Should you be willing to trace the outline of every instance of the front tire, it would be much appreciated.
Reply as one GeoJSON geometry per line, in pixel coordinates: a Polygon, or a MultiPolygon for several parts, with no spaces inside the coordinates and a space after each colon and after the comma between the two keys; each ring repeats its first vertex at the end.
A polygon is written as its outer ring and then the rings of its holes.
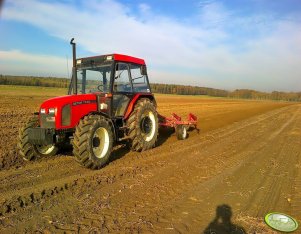
{"type": "Polygon", "coordinates": [[[22,157],[24,160],[29,161],[37,159],[41,157],[49,156],[53,156],[57,154],[58,148],[55,144],[43,146],[35,145],[34,145],[29,142],[28,141],[28,130],[31,128],[38,127],[39,125],[39,121],[38,117],[34,116],[26,123],[24,127],[20,129],[18,139],[18,145],[19,153],[22,157]]]}
{"type": "Polygon", "coordinates": [[[142,97],[136,104],[134,109],[129,118],[127,122],[128,131],[128,135],[131,141],[131,149],[138,152],[150,149],[154,147],[158,136],[158,116],[155,107],[152,102],[148,99],[142,97]]]}
{"type": "Polygon", "coordinates": [[[73,152],[78,162],[85,167],[93,169],[98,169],[107,163],[109,159],[112,150],[113,144],[113,135],[112,128],[109,122],[105,117],[97,115],[90,115],[85,117],[81,120],[76,128],[74,135],[73,146],[73,152]]]}

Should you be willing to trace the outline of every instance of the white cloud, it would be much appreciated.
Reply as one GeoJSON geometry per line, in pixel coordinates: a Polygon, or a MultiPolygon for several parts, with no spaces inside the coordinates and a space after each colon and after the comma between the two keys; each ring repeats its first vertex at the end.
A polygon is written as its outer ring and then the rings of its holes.
{"type": "MultiPolygon", "coordinates": [[[[22,21],[40,28],[44,30],[51,35],[67,41],[74,36],[79,45],[89,52],[100,54],[118,52],[144,58],[149,66],[149,72],[154,75],[150,81],[164,83],[183,83],[232,89],[237,88],[250,88],[262,90],[301,90],[299,79],[301,75],[301,47],[300,43],[301,33],[298,24],[291,21],[271,20],[270,16],[263,16],[241,17],[226,8],[221,4],[214,1],[204,0],[200,3],[200,10],[199,15],[184,22],[153,13],[149,5],[143,3],[138,5],[137,12],[125,5],[113,0],[91,1],[81,1],[81,8],[70,4],[54,2],[50,3],[34,0],[11,0],[6,2],[2,14],[3,19],[22,21]],[[240,42],[230,31],[238,27],[244,30],[258,30],[259,37],[242,38],[240,42]],[[265,24],[269,20],[269,27],[265,24]]],[[[65,58],[57,58],[55,67],[59,66],[62,75],[66,69],[65,58]]],[[[47,71],[51,71],[49,66],[47,71]]]]}
{"type": "Polygon", "coordinates": [[[209,27],[215,27],[223,25],[222,23],[228,21],[231,17],[231,12],[226,10],[222,4],[218,2],[212,1],[203,1],[200,8],[199,16],[200,22],[202,22],[209,27]]]}
{"type": "Polygon", "coordinates": [[[148,4],[142,3],[138,5],[139,9],[141,12],[142,13],[148,14],[149,13],[151,8],[148,4]]]}
{"type": "Polygon", "coordinates": [[[70,68],[71,61],[68,61],[68,66],[66,65],[68,60],[60,57],[44,55],[38,55],[26,53],[16,50],[10,51],[0,51],[0,70],[2,74],[21,75],[28,74],[40,76],[51,76],[68,77],[68,73],[70,74],[71,72],[71,66],[70,68]],[[70,73],[68,71],[68,67],[69,66],[70,73]]]}

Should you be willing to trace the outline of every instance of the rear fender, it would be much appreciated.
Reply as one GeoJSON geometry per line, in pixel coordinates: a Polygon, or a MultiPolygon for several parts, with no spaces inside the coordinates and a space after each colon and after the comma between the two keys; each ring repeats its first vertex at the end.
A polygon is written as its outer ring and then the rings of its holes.
{"type": "Polygon", "coordinates": [[[127,109],[127,110],[124,116],[124,120],[127,120],[130,115],[132,112],[136,103],[138,103],[136,102],[142,98],[147,98],[153,103],[154,103],[156,109],[157,105],[156,101],[155,99],[153,95],[153,94],[146,93],[144,94],[136,94],[133,98],[129,103],[127,109]]]}

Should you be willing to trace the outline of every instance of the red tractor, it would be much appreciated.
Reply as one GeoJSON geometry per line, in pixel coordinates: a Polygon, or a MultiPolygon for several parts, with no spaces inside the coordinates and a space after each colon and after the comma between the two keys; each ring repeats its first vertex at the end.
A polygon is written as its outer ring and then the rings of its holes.
{"type": "Polygon", "coordinates": [[[69,88],[68,95],[54,98],[47,100],[42,104],[38,113],[20,130],[18,146],[20,154],[26,161],[45,156],[55,155],[61,145],[71,140],[74,155],[80,164],[88,168],[97,169],[103,166],[108,160],[112,150],[113,144],[127,141],[133,151],[143,151],[153,148],[157,139],[159,125],[175,127],[179,138],[186,138],[186,131],[189,126],[196,126],[196,117],[190,114],[189,121],[183,122],[175,113],[172,119],[158,115],[156,108],[156,101],[151,91],[144,60],[126,55],[114,54],[76,59],[76,48],[72,38],[71,43],[73,48],[73,63],[72,78],[69,88]]]}

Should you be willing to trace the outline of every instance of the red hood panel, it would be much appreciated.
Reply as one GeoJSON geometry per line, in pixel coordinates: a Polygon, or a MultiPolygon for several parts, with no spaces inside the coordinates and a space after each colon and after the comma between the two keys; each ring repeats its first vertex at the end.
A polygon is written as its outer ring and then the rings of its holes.
{"type": "Polygon", "coordinates": [[[75,102],[83,101],[88,100],[96,100],[96,95],[94,94],[81,94],[79,95],[69,95],[52,98],[47,100],[42,103],[41,108],[46,108],[46,109],[50,108],[54,108],[61,107],[67,104],[71,104],[75,102]]]}
{"type": "Polygon", "coordinates": [[[70,95],[53,98],[47,100],[42,103],[41,108],[46,109],[46,113],[48,113],[50,107],[51,108],[55,108],[55,125],[56,129],[72,128],[76,127],[76,126],[81,118],[90,113],[97,110],[96,94],[92,94],[88,94],[70,95]],[[70,114],[69,112],[70,120],[70,124],[68,125],[62,125],[62,111],[64,106],[69,104],[70,106],[70,114]]]}

